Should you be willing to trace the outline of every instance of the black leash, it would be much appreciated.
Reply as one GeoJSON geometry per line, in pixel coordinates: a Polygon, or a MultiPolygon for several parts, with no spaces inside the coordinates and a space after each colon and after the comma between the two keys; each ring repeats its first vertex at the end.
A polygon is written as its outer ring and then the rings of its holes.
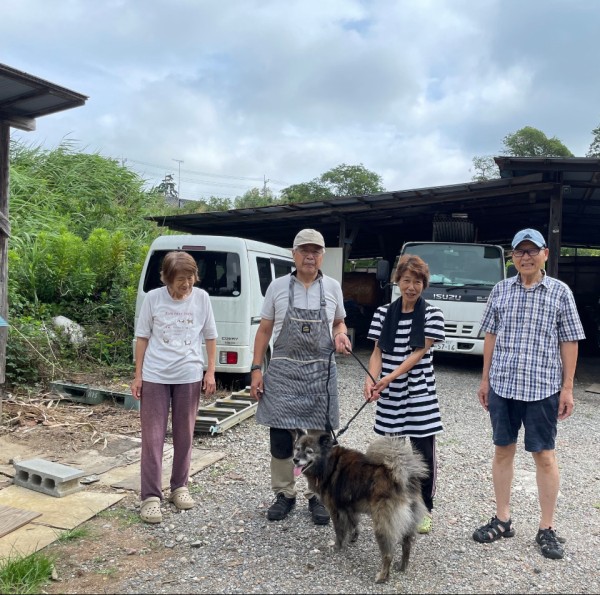
{"type": "MultiPolygon", "coordinates": [[[[366,405],[371,402],[365,400],[363,404],[342,429],[336,435],[332,427],[329,414],[330,408],[330,401],[329,382],[331,374],[331,361],[332,357],[335,353],[335,349],[333,349],[329,356],[326,388],[328,401],[327,404],[326,429],[332,436],[334,445],[338,443],[338,438],[347,431],[351,422],[355,419],[366,405]]],[[[367,368],[354,353],[353,351],[348,352],[353,356],[375,384],[377,382],[367,368]]]]}

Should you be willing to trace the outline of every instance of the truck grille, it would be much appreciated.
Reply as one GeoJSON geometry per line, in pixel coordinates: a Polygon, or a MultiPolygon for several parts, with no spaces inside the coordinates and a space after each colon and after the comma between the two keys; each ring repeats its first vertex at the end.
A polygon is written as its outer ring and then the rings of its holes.
{"type": "Polygon", "coordinates": [[[451,337],[476,337],[479,329],[475,325],[468,323],[467,324],[451,322],[447,322],[445,325],[445,332],[446,336],[451,337]]]}

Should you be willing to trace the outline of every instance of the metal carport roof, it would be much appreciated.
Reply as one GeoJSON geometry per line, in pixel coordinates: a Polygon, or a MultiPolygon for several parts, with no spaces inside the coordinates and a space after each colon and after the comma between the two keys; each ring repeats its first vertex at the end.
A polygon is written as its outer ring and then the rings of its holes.
{"type": "Polygon", "coordinates": [[[4,121],[13,127],[28,131],[35,130],[35,118],[72,108],[84,105],[88,97],[73,91],[2,64],[0,64],[0,121],[4,121]]]}
{"type": "Polygon", "coordinates": [[[380,193],[369,195],[338,197],[324,201],[270,206],[149,218],[159,225],[178,231],[200,234],[239,236],[290,247],[294,236],[302,227],[314,227],[323,232],[328,246],[347,246],[347,258],[382,256],[392,261],[405,240],[432,240],[433,220],[436,215],[462,214],[475,224],[477,241],[500,244],[508,247],[515,232],[522,227],[535,227],[544,233],[555,252],[559,246],[600,247],[600,160],[587,158],[562,159],[496,157],[501,177],[490,181],[380,193]]]}

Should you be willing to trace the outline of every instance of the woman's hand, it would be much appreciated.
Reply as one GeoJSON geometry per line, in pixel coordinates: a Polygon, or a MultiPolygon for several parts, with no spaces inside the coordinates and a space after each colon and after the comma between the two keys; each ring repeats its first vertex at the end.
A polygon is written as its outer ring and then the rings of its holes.
{"type": "Polygon", "coordinates": [[[374,401],[380,398],[381,392],[385,390],[389,385],[393,379],[388,375],[386,375],[377,382],[373,386],[371,390],[371,401],[374,401]]]}
{"type": "Polygon", "coordinates": [[[370,402],[374,399],[372,399],[372,394],[374,383],[370,376],[367,375],[365,379],[363,392],[364,398],[366,401],[370,402]]]}
{"type": "Polygon", "coordinates": [[[133,381],[130,386],[131,392],[132,395],[135,399],[140,400],[142,395],[142,379],[136,377],[133,381]]]}
{"type": "Polygon", "coordinates": [[[212,395],[216,392],[216,388],[215,373],[208,371],[204,374],[202,384],[202,388],[206,396],[212,395]]]}

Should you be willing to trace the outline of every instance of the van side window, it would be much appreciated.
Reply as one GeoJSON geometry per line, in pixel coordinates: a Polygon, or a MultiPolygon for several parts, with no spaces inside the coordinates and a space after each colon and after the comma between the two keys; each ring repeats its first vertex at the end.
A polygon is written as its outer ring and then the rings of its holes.
{"type": "Polygon", "coordinates": [[[286,275],[292,272],[294,268],[294,263],[290,261],[281,260],[273,258],[272,262],[274,266],[275,279],[286,275]]]}
{"type": "Polygon", "coordinates": [[[273,279],[271,269],[270,258],[257,257],[256,259],[261,293],[264,296],[269,285],[273,279]]]}

